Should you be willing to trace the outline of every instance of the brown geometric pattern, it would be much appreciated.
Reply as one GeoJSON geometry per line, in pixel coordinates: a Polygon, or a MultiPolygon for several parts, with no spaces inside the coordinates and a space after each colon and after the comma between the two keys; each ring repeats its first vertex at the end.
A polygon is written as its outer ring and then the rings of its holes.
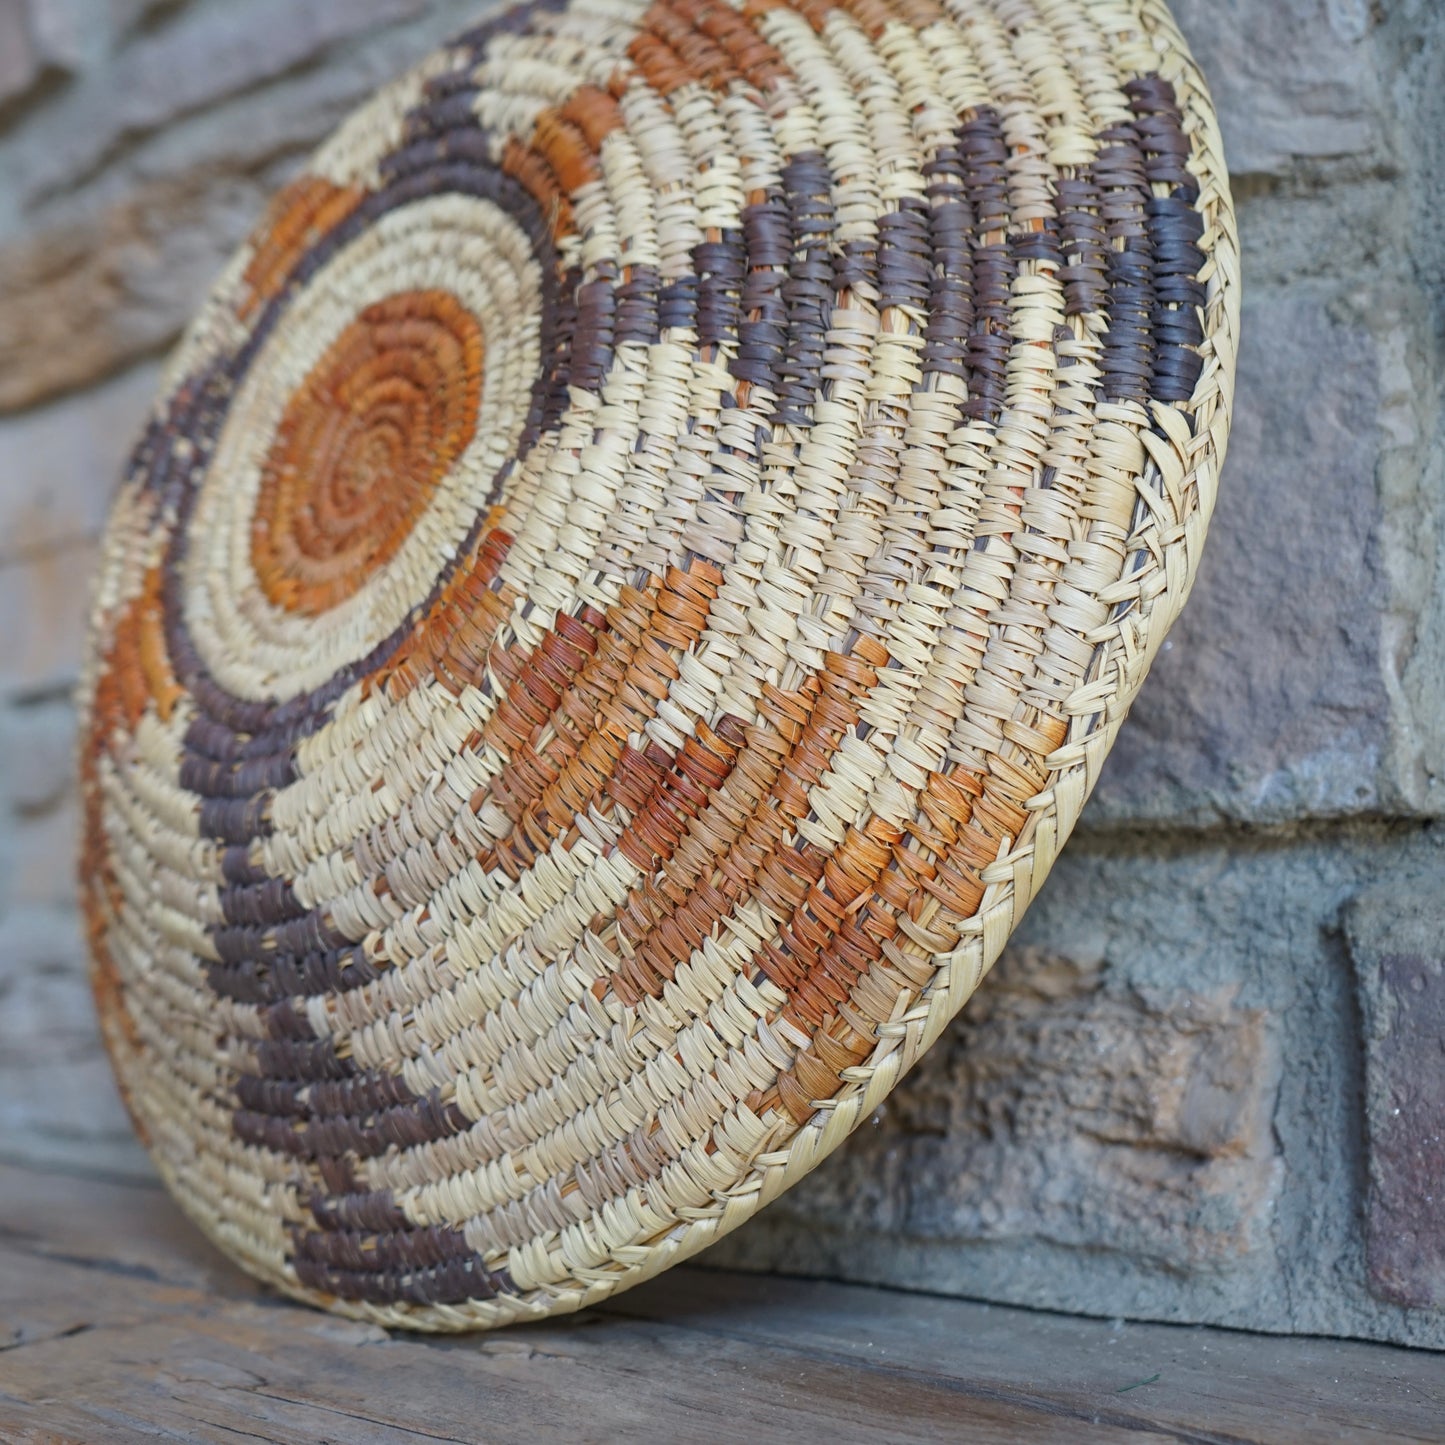
{"type": "Polygon", "coordinates": [[[1225,445],[1238,329],[1238,246],[1218,135],[1205,88],[1160,0],[542,0],[462,36],[352,117],[273,206],[184,339],[114,509],[95,601],[85,690],[83,896],[101,1018],[126,1100],[168,1186],[219,1246],[289,1293],[391,1325],[458,1330],[575,1309],[686,1257],[742,1222],[842,1142],[962,1006],[1050,869],[1196,570],[1225,445]]]}

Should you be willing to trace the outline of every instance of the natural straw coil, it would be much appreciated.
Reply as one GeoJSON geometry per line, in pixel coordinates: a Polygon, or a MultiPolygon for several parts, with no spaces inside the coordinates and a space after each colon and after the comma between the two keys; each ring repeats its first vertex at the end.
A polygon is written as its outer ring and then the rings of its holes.
{"type": "Polygon", "coordinates": [[[1069,833],[1197,567],[1225,448],[1238,332],[1238,250],[1218,131],[1204,83],[1160,0],[541,0],[462,35],[349,119],[281,196],[222,277],[176,355],[109,521],[85,678],[83,902],[101,1018],[124,1098],[166,1184],[217,1245],[287,1293],[391,1326],[461,1330],[577,1309],[686,1258],[743,1222],[842,1143],[955,1015],[996,957],[1069,833]]]}

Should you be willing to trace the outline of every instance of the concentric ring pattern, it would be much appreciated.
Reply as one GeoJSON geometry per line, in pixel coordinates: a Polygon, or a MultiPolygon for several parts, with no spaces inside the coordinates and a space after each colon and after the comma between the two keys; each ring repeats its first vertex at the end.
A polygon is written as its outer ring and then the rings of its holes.
{"type": "Polygon", "coordinates": [[[354,116],[278,199],[183,341],[114,509],[96,598],[85,692],[83,897],[101,1016],[123,1094],[167,1184],[210,1237],[291,1294],[393,1325],[454,1330],[575,1309],[683,1258],[743,1221],[845,1139],[956,1012],[995,957],[1065,839],[1197,565],[1225,445],[1238,320],[1237,249],[1217,130],[1201,79],[1158,0],[541,0],[464,35],[354,116]]]}

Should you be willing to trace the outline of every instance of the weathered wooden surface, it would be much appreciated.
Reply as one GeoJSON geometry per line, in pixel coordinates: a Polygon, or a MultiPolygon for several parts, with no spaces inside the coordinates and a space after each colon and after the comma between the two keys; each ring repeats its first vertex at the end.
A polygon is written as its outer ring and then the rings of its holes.
{"type": "Polygon", "coordinates": [[[288,1304],[239,1275],[184,1222],[160,1188],[0,1166],[0,1440],[252,1440],[297,1442],[540,1441],[777,1442],[1068,1441],[1445,1441],[1445,1356],[1381,1346],[1085,1320],[887,1291],[683,1269],[583,1317],[486,1336],[442,1340],[392,1336],[288,1304]]]}

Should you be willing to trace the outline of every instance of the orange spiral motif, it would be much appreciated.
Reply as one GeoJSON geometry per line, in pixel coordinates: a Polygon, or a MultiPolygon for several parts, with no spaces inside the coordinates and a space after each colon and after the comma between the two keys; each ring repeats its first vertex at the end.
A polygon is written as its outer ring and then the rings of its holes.
{"type": "Polygon", "coordinates": [[[480,323],[447,292],[431,290],[397,295],[371,305],[336,340],[286,408],[263,472],[252,528],[252,560],[258,581],[271,603],[316,617],[354,595],[376,570],[392,559],[475,431],[481,388],[483,345],[480,323]]]}
{"type": "Polygon", "coordinates": [[[180,345],[105,537],[85,691],[83,904],[99,1014],[123,1093],[164,1180],[209,1236],[258,1275],[296,1296],[391,1326],[463,1330],[575,1309],[650,1275],[734,1228],[845,1140],[956,1013],[997,955],[1068,835],[1198,564],[1227,433],[1238,322],[1237,250],[1214,113],[1162,0],[538,0],[461,36],[348,120],[269,210],[180,345]]]}

